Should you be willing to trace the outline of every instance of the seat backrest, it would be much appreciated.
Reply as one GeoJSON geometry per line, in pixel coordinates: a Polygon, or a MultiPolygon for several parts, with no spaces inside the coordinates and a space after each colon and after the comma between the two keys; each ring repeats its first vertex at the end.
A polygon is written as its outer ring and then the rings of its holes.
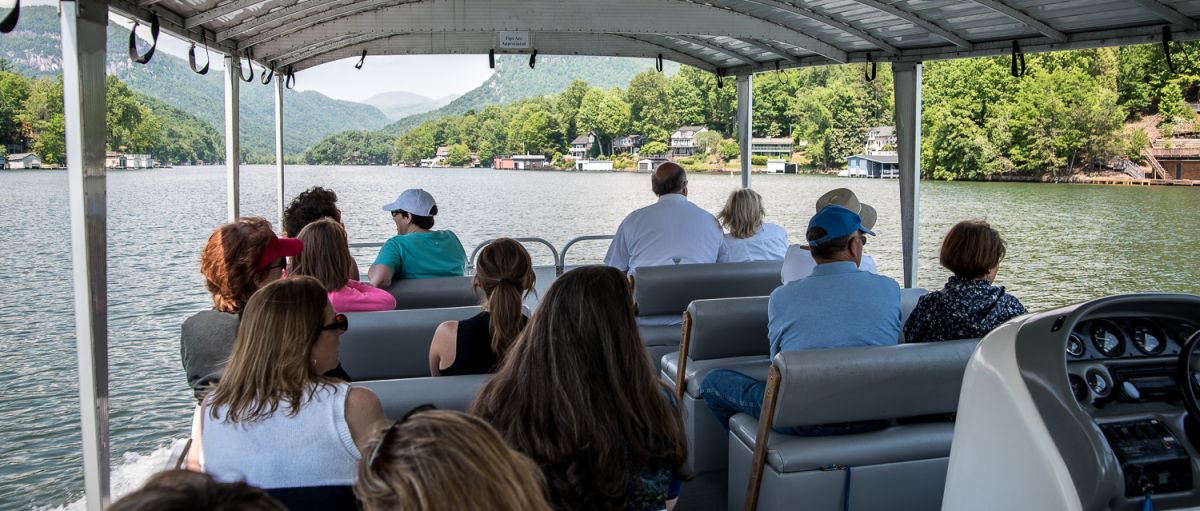
{"type": "Polygon", "coordinates": [[[353,385],[370,389],[379,397],[387,417],[394,420],[402,418],[411,409],[424,404],[432,404],[440,409],[466,411],[490,375],[464,375],[462,376],[430,377],[357,382],[353,385]]]}
{"type": "Polygon", "coordinates": [[[712,263],[641,267],[629,271],[634,285],[634,295],[638,316],[681,315],[693,300],[756,296],[768,296],[780,283],[781,261],[757,261],[738,263],[712,263]]]}
{"type": "Polygon", "coordinates": [[[946,342],[796,351],[781,353],[772,361],[782,377],[772,424],[774,428],[909,417],[956,412],[963,374],[979,339],[946,342]]]}
{"type": "Polygon", "coordinates": [[[481,310],[479,306],[433,309],[422,309],[353,313],[346,313],[350,327],[341,337],[339,352],[342,367],[355,381],[376,380],[429,376],[428,355],[432,337],[437,327],[444,321],[469,319],[481,310]]]}
{"type": "Polygon", "coordinates": [[[353,511],[359,508],[358,502],[351,486],[318,486],[312,487],[273,488],[264,490],[272,497],[290,511],[325,511],[330,510],[353,511]]]}
{"type": "Polygon", "coordinates": [[[688,358],[694,361],[756,355],[769,356],[767,305],[770,297],[758,296],[701,300],[693,301],[688,307],[689,343],[688,358]]]}
{"type": "Polygon", "coordinates": [[[400,310],[411,309],[422,309],[456,307],[480,305],[484,297],[481,291],[472,286],[473,277],[466,276],[462,277],[447,277],[395,280],[385,289],[395,297],[397,302],[396,309],[400,310]]]}
{"type": "Polygon", "coordinates": [[[901,325],[905,324],[904,323],[915,308],[920,297],[929,293],[925,288],[903,288],[900,290],[901,320],[901,325]]]}

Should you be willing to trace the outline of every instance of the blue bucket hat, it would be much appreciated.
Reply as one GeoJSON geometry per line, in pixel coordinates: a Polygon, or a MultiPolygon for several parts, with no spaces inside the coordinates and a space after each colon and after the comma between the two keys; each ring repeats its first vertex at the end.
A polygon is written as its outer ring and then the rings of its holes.
{"type": "Polygon", "coordinates": [[[808,225],[808,229],[819,228],[825,231],[826,235],[814,240],[809,240],[809,245],[815,247],[832,240],[842,238],[857,232],[862,232],[874,236],[875,233],[863,226],[859,215],[851,210],[839,205],[828,205],[821,209],[817,214],[813,216],[808,225]]]}

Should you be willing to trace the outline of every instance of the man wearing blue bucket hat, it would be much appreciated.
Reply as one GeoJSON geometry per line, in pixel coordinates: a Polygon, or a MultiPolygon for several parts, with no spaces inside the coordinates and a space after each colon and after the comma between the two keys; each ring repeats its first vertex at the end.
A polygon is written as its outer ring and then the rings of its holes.
{"type": "MultiPolygon", "coordinates": [[[[863,225],[858,213],[839,205],[827,205],[810,220],[806,234],[816,266],[809,277],[783,285],[771,293],[768,308],[768,331],[771,358],[781,352],[814,349],[897,344],[900,334],[900,288],[893,279],[859,270],[865,236],[875,234],[863,225]]],[[[728,428],[728,418],[739,412],[759,416],[766,383],[734,371],[717,369],[709,373],[702,382],[701,394],[719,420],[728,428]]],[[[820,435],[858,432],[882,427],[876,420],[871,422],[799,427],[791,433],[799,435],[820,435]]]]}

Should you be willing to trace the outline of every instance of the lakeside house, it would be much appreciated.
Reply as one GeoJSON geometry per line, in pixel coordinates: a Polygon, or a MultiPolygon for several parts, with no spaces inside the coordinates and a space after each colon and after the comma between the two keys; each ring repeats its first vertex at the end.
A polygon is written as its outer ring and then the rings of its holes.
{"type": "Polygon", "coordinates": [[[790,160],[793,154],[793,146],[794,140],[789,137],[760,137],[758,138],[752,138],[751,149],[751,154],[755,156],[765,156],[769,158],[784,160],[790,160]]]}
{"type": "Polygon", "coordinates": [[[41,159],[35,153],[17,153],[9,154],[6,158],[4,168],[11,169],[37,169],[41,168],[41,159]]]}
{"type": "Polygon", "coordinates": [[[570,156],[577,160],[587,158],[589,152],[591,148],[596,141],[596,136],[594,132],[589,132],[578,136],[571,142],[569,152],[570,156]]]}
{"type": "Polygon", "coordinates": [[[670,161],[666,158],[659,156],[654,156],[642,159],[637,162],[637,172],[653,172],[660,164],[670,161]]]}
{"type": "Polygon", "coordinates": [[[646,141],[646,137],[643,135],[632,134],[614,138],[612,142],[612,148],[611,152],[613,155],[622,154],[637,154],[646,141]]]}
{"type": "Polygon", "coordinates": [[[1200,147],[1184,147],[1182,148],[1154,148],[1150,150],[1153,156],[1165,171],[1167,179],[1184,180],[1200,180],[1200,147]]]}
{"type": "Polygon", "coordinates": [[[504,170],[524,170],[547,169],[551,168],[548,161],[544,155],[514,155],[506,157],[500,156],[493,159],[493,168],[504,170]]]}
{"type": "Polygon", "coordinates": [[[105,167],[111,169],[143,169],[154,168],[154,161],[150,154],[130,154],[118,152],[107,152],[105,159],[105,167]]]}
{"type": "Polygon", "coordinates": [[[898,156],[894,154],[886,155],[874,154],[876,155],[851,155],[847,160],[849,169],[848,174],[851,177],[892,178],[899,176],[898,156]]]}
{"type": "Polygon", "coordinates": [[[672,157],[687,157],[692,156],[695,152],[695,136],[700,133],[708,131],[707,127],[699,126],[685,126],[679,128],[671,135],[668,154],[672,157]]]}
{"type": "Polygon", "coordinates": [[[614,169],[613,161],[609,160],[593,160],[581,159],[575,161],[574,169],[578,171],[587,171],[591,172],[606,171],[613,171],[614,169]]]}
{"type": "Polygon", "coordinates": [[[864,146],[864,155],[893,155],[897,154],[895,149],[897,142],[897,138],[894,127],[888,126],[872,127],[868,129],[864,146]],[[884,147],[891,147],[886,151],[884,147]]]}

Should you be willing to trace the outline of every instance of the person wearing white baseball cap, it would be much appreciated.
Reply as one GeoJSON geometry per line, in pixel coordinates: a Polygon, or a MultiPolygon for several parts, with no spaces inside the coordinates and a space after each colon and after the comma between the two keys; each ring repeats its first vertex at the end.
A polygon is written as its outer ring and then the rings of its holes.
{"type": "Polygon", "coordinates": [[[388,287],[394,278],[403,279],[426,278],[464,275],[466,263],[465,251],[457,236],[450,230],[433,231],[434,218],[438,213],[438,208],[432,196],[423,189],[406,189],[392,202],[383,206],[383,210],[391,213],[397,234],[386,242],[368,271],[368,275],[372,285],[378,287],[388,287]]]}
{"type": "MultiPolygon", "coordinates": [[[[838,205],[846,208],[860,216],[862,225],[869,229],[873,229],[877,219],[877,211],[871,206],[860,202],[852,190],[845,188],[837,188],[822,195],[816,202],[816,211],[820,211],[828,205],[838,205]]],[[[810,251],[810,247],[802,244],[795,244],[788,247],[781,270],[781,280],[783,284],[802,279],[810,275],[817,265],[810,251]]],[[[878,270],[874,259],[869,255],[863,254],[858,269],[878,275],[878,270]]]]}

